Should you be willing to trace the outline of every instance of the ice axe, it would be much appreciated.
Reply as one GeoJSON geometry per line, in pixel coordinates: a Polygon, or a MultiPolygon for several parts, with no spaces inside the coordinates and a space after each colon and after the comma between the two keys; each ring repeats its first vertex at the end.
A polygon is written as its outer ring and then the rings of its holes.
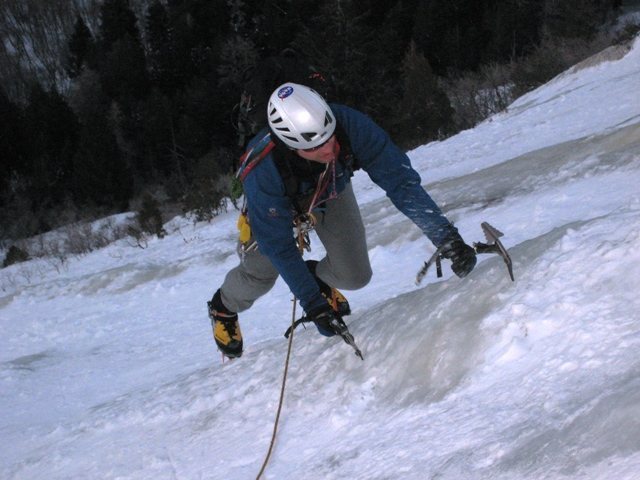
{"type": "MultiPolygon", "coordinates": [[[[514,277],[511,257],[499,238],[505,235],[497,229],[486,222],[482,222],[481,226],[486,239],[486,243],[478,242],[473,242],[473,247],[478,255],[488,253],[500,255],[504,261],[507,267],[509,275],[512,281],[515,281],[514,277]]],[[[441,253],[445,245],[441,245],[425,263],[416,276],[416,284],[420,284],[425,275],[432,264],[436,263],[436,270],[438,278],[442,277],[441,257],[441,253]]]]}

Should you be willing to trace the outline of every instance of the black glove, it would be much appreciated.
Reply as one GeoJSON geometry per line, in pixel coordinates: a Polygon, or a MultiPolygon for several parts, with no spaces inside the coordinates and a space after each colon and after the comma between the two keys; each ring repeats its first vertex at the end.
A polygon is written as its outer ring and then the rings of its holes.
{"type": "Polygon", "coordinates": [[[328,303],[313,309],[306,314],[308,320],[313,321],[317,328],[320,334],[330,337],[336,335],[336,334],[341,335],[348,329],[342,319],[337,315],[328,303]]]}
{"type": "Polygon", "coordinates": [[[476,264],[476,255],[475,250],[464,242],[460,235],[456,233],[456,234],[448,238],[443,244],[443,248],[441,252],[442,257],[452,261],[452,270],[458,277],[462,278],[469,274],[472,271],[476,264]]]}

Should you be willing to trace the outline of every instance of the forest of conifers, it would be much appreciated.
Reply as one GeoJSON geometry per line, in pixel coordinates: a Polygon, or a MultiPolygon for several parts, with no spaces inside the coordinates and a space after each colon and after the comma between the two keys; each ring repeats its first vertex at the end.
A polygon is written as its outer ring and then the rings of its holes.
{"type": "Polygon", "coordinates": [[[331,101],[345,103],[368,113],[405,149],[455,133],[506,107],[514,98],[548,80],[574,62],[617,40],[603,34],[623,2],[614,0],[147,0],[4,0],[0,8],[2,44],[0,48],[0,241],[32,235],[85,216],[126,211],[146,193],[162,205],[170,203],[186,210],[215,212],[226,192],[227,181],[245,139],[238,136],[234,118],[248,72],[266,58],[290,51],[322,73],[331,85],[331,101]]]}

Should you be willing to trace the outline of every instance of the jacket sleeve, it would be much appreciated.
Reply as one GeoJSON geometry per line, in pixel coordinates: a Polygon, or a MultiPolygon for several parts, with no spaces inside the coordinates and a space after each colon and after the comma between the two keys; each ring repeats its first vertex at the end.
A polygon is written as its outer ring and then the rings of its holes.
{"type": "Polygon", "coordinates": [[[340,105],[332,105],[332,109],[343,126],[350,140],[352,148],[358,163],[374,182],[383,189],[390,200],[399,210],[416,224],[435,246],[439,246],[450,236],[457,231],[422,186],[419,174],[412,168],[409,158],[391,140],[387,133],[364,114],[348,107],[340,105]]]}
{"type": "Polygon", "coordinates": [[[245,179],[244,186],[251,228],[254,237],[262,254],[267,256],[301,304],[305,311],[326,303],[313,276],[309,271],[296,245],[293,233],[293,215],[290,200],[286,195],[281,178],[270,155],[267,155],[245,179]]]}

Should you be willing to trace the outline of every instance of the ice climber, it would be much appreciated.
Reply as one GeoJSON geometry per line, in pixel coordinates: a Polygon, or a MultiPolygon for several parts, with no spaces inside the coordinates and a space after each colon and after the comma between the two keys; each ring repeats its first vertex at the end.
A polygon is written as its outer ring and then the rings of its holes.
{"type": "Polygon", "coordinates": [[[372,276],[363,223],[350,180],[355,168],[364,170],[401,212],[414,222],[436,247],[443,246],[442,257],[452,260],[452,271],[461,278],[469,274],[476,264],[475,250],[467,244],[421,185],[420,175],[411,167],[409,158],[392,142],[387,133],[361,112],[343,105],[329,104],[311,88],[293,83],[285,83],[276,89],[269,99],[267,112],[268,124],[248,145],[242,174],[246,208],[240,218],[241,236],[241,262],[229,272],[208,305],[216,345],[229,359],[241,356],[244,347],[237,313],[247,310],[260,297],[270,291],[280,274],[303,308],[308,320],[313,321],[321,334],[328,336],[336,334],[336,325],[344,325],[342,317],[350,313],[350,305],[338,289],[353,290],[363,288],[372,276]],[[312,225],[326,250],[326,256],[319,261],[303,260],[293,227],[297,221],[312,225]]]}

